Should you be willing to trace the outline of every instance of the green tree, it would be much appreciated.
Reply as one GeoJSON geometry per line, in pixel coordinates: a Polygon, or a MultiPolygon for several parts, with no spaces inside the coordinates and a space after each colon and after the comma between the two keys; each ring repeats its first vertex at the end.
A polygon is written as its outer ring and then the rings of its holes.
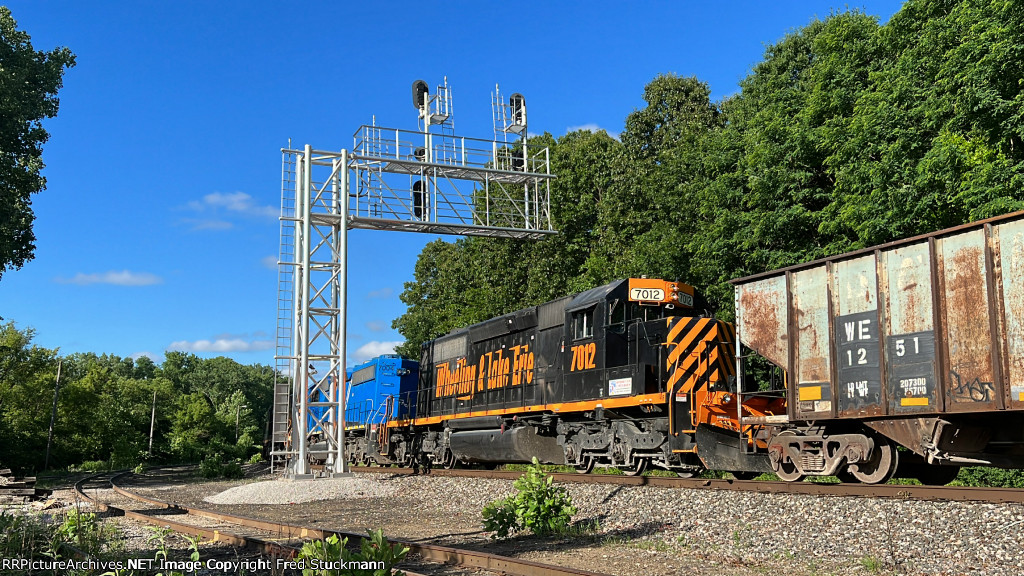
{"type": "Polygon", "coordinates": [[[833,204],[837,202],[833,176],[825,160],[846,142],[857,96],[867,88],[877,48],[873,43],[878,27],[876,19],[856,11],[833,15],[823,21],[816,20],[767,48],[764,60],[741,83],[741,93],[721,104],[726,126],[705,142],[704,168],[707,184],[698,188],[694,202],[700,215],[688,243],[693,256],[689,276],[729,316],[732,306],[732,290],[726,281],[737,277],[801,262],[849,249],[852,241],[847,229],[834,224],[833,204]]]}
{"type": "Polygon", "coordinates": [[[42,119],[54,117],[58,110],[57,92],[61,88],[64,70],[75,65],[75,57],[68,48],[56,48],[48,52],[35,50],[27,33],[17,29],[17,24],[8,8],[0,6],[0,278],[7,269],[18,269],[33,257],[35,237],[32,228],[34,216],[31,206],[31,195],[45,189],[45,179],[42,175],[42,146],[50,136],[42,126],[42,119]]]}
{"type": "Polygon", "coordinates": [[[876,70],[872,71],[870,88],[859,95],[847,139],[828,161],[843,198],[834,214],[836,223],[855,231],[858,246],[866,246],[1024,208],[1024,95],[1021,84],[1024,77],[1024,9],[1019,2],[1000,0],[911,0],[875,35],[876,70]]]}

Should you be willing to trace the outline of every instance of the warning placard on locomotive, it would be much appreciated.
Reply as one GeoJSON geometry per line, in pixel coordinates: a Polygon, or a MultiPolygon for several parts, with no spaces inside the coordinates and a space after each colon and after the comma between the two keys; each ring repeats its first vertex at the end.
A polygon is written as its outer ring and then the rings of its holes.
{"type": "Polygon", "coordinates": [[[608,395],[610,396],[627,395],[632,393],[632,378],[620,378],[616,379],[612,379],[608,381],[608,395]]]}
{"type": "Polygon", "coordinates": [[[855,411],[871,406],[880,405],[882,396],[880,334],[877,317],[877,311],[870,311],[838,316],[835,321],[838,380],[837,394],[840,412],[855,411]]]}

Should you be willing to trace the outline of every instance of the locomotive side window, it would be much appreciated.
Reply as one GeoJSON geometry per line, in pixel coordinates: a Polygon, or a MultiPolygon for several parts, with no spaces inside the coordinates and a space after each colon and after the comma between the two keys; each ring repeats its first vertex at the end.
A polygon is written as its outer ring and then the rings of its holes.
{"type": "Polygon", "coordinates": [[[625,305],[618,299],[616,299],[609,304],[608,329],[613,332],[621,334],[625,332],[625,305]]]}
{"type": "Polygon", "coordinates": [[[596,307],[592,307],[587,309],[578,311],[572,313],[572,317],[573,339],[576,340],[593,337],[593,331],[594,319],[596,307]]]}

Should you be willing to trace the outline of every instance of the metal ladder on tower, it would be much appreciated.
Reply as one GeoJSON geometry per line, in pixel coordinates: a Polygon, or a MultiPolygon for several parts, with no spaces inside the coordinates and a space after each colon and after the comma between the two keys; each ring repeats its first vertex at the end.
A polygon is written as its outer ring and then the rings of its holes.
{"type": "Polygon", "coordinates": [[[295,232],[297,219],[296,194],[297,187],[296,156],[285,152],[282,161],[282,194],[280,224],[280,240],[278,264],[278,299],[276,325],[275,376],[271,442],[271,461],[272,471],[277,457],[287,458],[293,451],[289,435],[292,398],[292,379],[295,319],[294,302],[299,271],[295,265],[295,232]]]}

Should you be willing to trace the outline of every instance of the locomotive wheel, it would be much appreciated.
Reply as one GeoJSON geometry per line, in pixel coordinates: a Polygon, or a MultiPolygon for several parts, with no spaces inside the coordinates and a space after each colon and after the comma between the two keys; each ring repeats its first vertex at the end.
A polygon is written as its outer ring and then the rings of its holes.
{"type": "Polygon", "coordinates": [[[620,469],[625,476],[639,476],[646,470],[650,459],[645,458],[636,459],[636,464],[631,467],[624,467],[620,469]]]}
{"type": "Polygon", "coordinates": [[[856,464],[856,470],[852,464],[848,469],[854,478],[864,483],[873,484],[882,483],[891,478],[898,465],[898,452],[893,444],[889,441],[880,439],[878,444],[873,452],[869,461],[856,464]]]}
{"type": "Polygon", "coordinates": [[[454,456],[450,450],[446,450],[441,464],[444,469],[452,469],[456,467],[457,462],[454,456]]]}
{"type": "Polygon", "coordinates": [[[579,464],[575,465],[574,469],[576,473],[585,474],[591,472],[594,468],[594,459],[588,456],[584,456],[579,464]]]}

